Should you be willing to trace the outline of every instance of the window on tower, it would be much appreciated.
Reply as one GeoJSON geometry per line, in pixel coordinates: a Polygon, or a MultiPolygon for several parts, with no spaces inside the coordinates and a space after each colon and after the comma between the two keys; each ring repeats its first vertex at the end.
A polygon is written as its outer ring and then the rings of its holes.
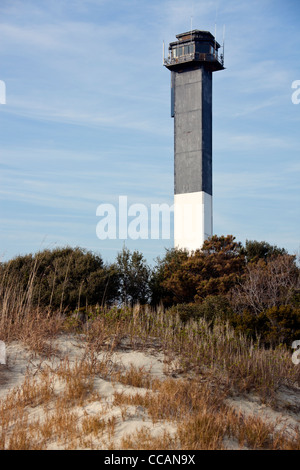
{"type": "Polygon", "coordinates": [[[207,44],[199,43],[197,45],[196,51],[200,53],[210,53],[210,48],[211,46],[207,44]]]}
{"type": "Polygon", "coordinates": [[[178,58],[189,54],[193,54],[195,51],[195,44],[193,43],[191,44],[186,44],[186,45],[175,48],[172,51],[172,57],[174,58],[178,58]]]}
{"type": "Polygon", "coordinates": [[[184,48],[184,55],[190,54],[194,53],[195,49],[195,45],[193,44],[187,44],[189,45],[185,45],[184,48]]]}

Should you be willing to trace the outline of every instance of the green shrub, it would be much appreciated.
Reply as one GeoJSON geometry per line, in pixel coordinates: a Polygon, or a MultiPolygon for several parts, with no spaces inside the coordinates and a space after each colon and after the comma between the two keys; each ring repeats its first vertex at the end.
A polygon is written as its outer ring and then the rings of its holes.
{"type": "Polygon", "coordinates": [[[181,303],[183,304],[178,304],[171,307],[167,309],[167,315],[174,316],[178,315],[180,319],[182,322],[186,322],[190,319],[196,319],[201,315],[199,314],[200,308],[200,304],[190,303],[181,303]]]}
{"type": "Polygon", "coordinates": [[[275,245],[271,245],[265,241],[260,242],[255,240],[246,240],[245,245],[241,251],[245,256],[247,263],[253,262],[257,262],[259,259],[266,260],[272,257],[280,256],[289,254],[284,248],[280,248],[275,245]]]}
{"type": "Polygon", "coordinates": [[[13,285],[15,289],[27,296],[32,306],[50,307],[54,310],[73,310],[90,304],[95,305],[113,302],[118,294],[118,276],[115,268],[104,264],[101,256],[80,248],[65,247],[52,250],[45,250],[34,255],[19,256],[0,266],[0,277],[4,292],[13,285]]]}
{"type": "Polygon", "coordinates": [[[240,332],[254,339],[260,339],[260,342],[266,346],[276,346],[282,344],[291,345],[293,341],[300,338],[300,308],[292,305],[283,305],[269,308],[265,310],[258,315],[254,315],[246,310],[241,314],[234,314],[230,321],[231,324],[237,332],[240,332]]]}
{"type": "Polygon", "coordinates": [[[291,345],[294,340],[300,339],[300,308],[296,308],[291,305],[287,305],[285,306],[275,307],[267,309],[264,313],[266,318],[266,325],[265,340],[272,345],[286,343],[284,344],[291,345]]]}
{"type": "Polygon", "coordinates": [[[262,336],[266,328],[265,324],[266,320],[265,315],[255,315],[247,310],[245,310],[241,313],[235,313],[230,320],[230,323],[233,327],[237,333],[245,334],[247,336],[253,339],[257,339],[257,338],[262,336]]]}
{"type": "Polygon", "coordinates": [[[219,295],[214,296],[208,296],[200,303],[194,303],[178,304],[175,306],[173,306],[167,310],[168,314],[173,315],[178,314],[181,321],[185,322],[191,319],[204,318],[210,322],[214,322],[216,318],[218,318],[226,320],[232,317],[233,313],[231,308],[229,302],[226,297],[219,295]]]}

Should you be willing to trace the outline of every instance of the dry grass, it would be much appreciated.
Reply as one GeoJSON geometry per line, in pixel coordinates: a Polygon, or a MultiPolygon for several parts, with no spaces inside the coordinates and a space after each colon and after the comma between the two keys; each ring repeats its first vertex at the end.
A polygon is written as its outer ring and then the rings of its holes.
{"type": "Polygon", "coordinates": [[[146,388],[150,388],[151,384],[154,380],[151,375],[150,370],[145,370],[145,366],[137,367],[132,364],[130,364],[129,368],[124,371],[122,370],[117,371],[112,375],[112,379],[116,382],[126,385],[129,385],[135,387],[142,388],[140,387],[146,388]]]}
{"type": "Polygon", "coordinates": [[[1,272],[0,285],[0,339],[8,343],[15,340],[19,340],[27,345],[35,352],[47,354],[51,353],[48,339],[55,337],[62,328],[64,320],[63,316],[58,313],[53,313],[50,308],[46,309],[42,309],[32,303],[33,292],[34,284],[37,278],[37,259],[32,266],[32,270],[29,274],[27,289],[24,291],[16,281],[9,273],[9,269],[1,272]]]}
{"type": "Polygon", "coordinates": [[[99,350],[104,349],[112,351],[121,346],[126,337],[128,347],[141,349],[146,348],[150,338],[159,338],[159,342],[156,346],[163,350],[171,363],[174,358],[179,362],[179,368],[187,373],[204,373],[207,377],[211,376],[218,380],[223,387],[243,393],[254,391],[259,394],[264,401],[270,402],[281,385],[300,386],[300,370],[291,362],[291,352],[282,347],[267,350],[252,342],[242,335],[236,335],[233,329],[228,324],[221,321],[216,321],[213,327],[203,319],[184,324],[176,317],[168,318],[162,310],[154,311],[146,307],[137,317],[125,310],[123,315],[116,309],[105,311],[88,324],[88,340],[99,350]]]}
{"type": "Polygon", "coordinates": [[[162,450],[166,449],[171,450],[176,450],[180,449],[178,441],[169,433],[165,432],[158,437],[153,436],[148,428],[142,427],[141,429],[122,438],[121,443],[121,449],[126,450],[162,450]]]}
{"type": "Polygon", "coordinates": [[[175,435],[165,432],[159,439],[151,436],[148,429],[144,428],[137,432],[122,439],[122,448],[143,449],[219,450],[226,448],[225,442],[229,439],[237,443],[237,447],[251,449],[268,449],[272,450],[289,449],[297,449],[300,443],[298,431],[293,439],[286,435],[284,431],[278,431],[276,423],[266,423],[261,418],[252,416],[247,418],[225,405],[223,400],[224,396],[220,395],[217,389],[213,390],[210,385],[199,383],[198,379],[190,380],[179,380],[169,379],[162,382],[156,382],[155,386],[145,394],[136,393],[130,395],[123,393],[114,393],[114,405],[121,406],[125,404],[142,407],[151,417],[153,424],[163,421],[172,422],[176,424],[177,431],[175,435]]]}
{"type": "Polygon", "coordinates": [[[279,430],[275,423],[267,422],[256,416],[243,416],[224,403],[229,394],[256,392],[265,403],[272,403],[280,386],[300,385],[300,370],[291,362],[291,353],[285,348],[265,349],[236,334],[226,323],[217,320],[213,327],[202,319],[184,324],[175,317],[167,317],[163,309],[153,310],[149,308],[121,309],[103,309],[100,315],[91,317],[85,325],[57,313],[42,310],[32,305],[31,294],[35,273],[33,269],[26,293],[19,293],[17,287],[6,279],[0,283],[0,339],[8,343],[19,341],[49,362],[35,371],[28,371],[21,386],[14,388],[0,402],[0,449],[40,449],[113,448],[117,445],[123,449],[224,449],[229,439],[239,448],[260,449],[300,449],[300,429],[295,429],[294,436],[279,430]],[[127,369],[112,361],[113,354],[121,348],[146,351],[150,343],[163,352],[174,376],[159,380],[152,375],[150,368],[131,366],[127,369]],[[81,359],[59,358],[54,339],[61,333],[81,334],[85,348],[81,359]],[[153,427],[164,424],[172,426],[174,433],[162,427],[157,437],[146,424],[134,432],[118,437],[118,429],[139,411],[145,421],[153,427]],[[133,387],[132,391],[115,391],[110,405],[105,404],[94,383],[101,379],[110,384],[133,387]],[[176,358],[178,371],[174,371],[172,364],[176,358]],[[96,412],[91,412],[89,405],[95,406],[96,412]]]}
{"type": "Polygon", "coordinates": [[[277,431],[276,424],[263,422],[261,418],[252,416],[246,417],[236,412],[224,403],[228,390],[221,390],[214,381],[203,381],[198,377],[183,379],[167,378],[163,380],[149,380],[150,373],[145,373],[143,368],[130,368],[122,373],[113,371],[111,377],[116,382],[117,376],[123,384],[132,386],[131,391],[142,387],[141,392],[115,391],[110,409],[119,410],[119,414],[107,414],[108,409],[101,405],[101,397],[94,387],[94,382],[97,377],[107,377],[108,367],[102,363],[111,360],[106,357],[100,360],[92,356],[88,348],[83,359],[70,362],[68,358],[63,359],[56,368],[47,366],[41,369],[38,378],[28,372],[22,385],[12,390],[0,403],[0,449],[37,449],[60,448],[66,449],[89,448],[114,448],[116,432],[121,422],[130,419],[129,409],[138,409],[151,420],[153,427],[168,422],[176,432],[162,430],[159,436],[153,434],[147,426],[127,435],[122,435],[119,446],[123,449],[173,449],[190,450],[207,449],[211,450],[224,449],[227,439],[237,443],[237,447],[252,449],[298,449],[300,445],[299,430],[293,438],[281,431],[277,431]],[[99,404],[97,413],[87,412],[88,403],[99,404]],[[33,408],[38,410],[37,417],[32,413],[33,408]]]}
{"type": "Polygon", "coordinates": [[[90,402],[101,399],[94,391],[93,384],[95,376],[102,368],[103,363],[99,362],[99,368],[95,367],[95,361],[91,361],[90,356],[71,365],[68,358],[62,360],[57,368],[46,367],[40,371],[40,377],[36,378],[28,372],[22,385],[13,389],[0,403],[1,449],[41,449],[48,448],[53,443],[67,449],[90,446],[91,441],[84,439],[91,433],[99,435],[100,431],[105,432],[110,440],[113,436],[115,423],[113,417],[105,420],[99,416],[88,416],[86,412],[83,417],[78,412],[78,408],[85,406],[90,402]],[[33,408],[39,408],[39,418],[30,420],[31,413],[33,408]]]}

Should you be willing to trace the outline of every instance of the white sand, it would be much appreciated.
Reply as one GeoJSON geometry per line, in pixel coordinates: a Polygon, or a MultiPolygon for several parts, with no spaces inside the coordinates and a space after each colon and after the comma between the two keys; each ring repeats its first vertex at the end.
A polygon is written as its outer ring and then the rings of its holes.
{"type": "Polygon", "coordinates": [[[300,415],[298,410],[300,409],[300,391],[293,391],[283,387],[278,393],[276,397],[276,403],[278,409],[274,409],[262,403],[260,399],[253,395],[249,395],[246,397],[227,398],[226,403],[232,407],[237,411],[239,411],[245,416],[258,416],[265,422],[275,425],[275,429],[279,431],[283,430],[291,437],[296,436],[296,430],[300,428],[300,415]]]}
{"type": "MultiPolygon", "coordinates": [[[[108,445],[113,445],[115,449],[119,448],[122,437],[134,433],[142,428],[149,430],[154,437],[167,432],[174,434],[177,428],[171,423],[165,422],[153,423],[146,410],[139,406],[114,406],[112,397],[115,392],[130,394],[142,394],[147,393],[147,389],[140,388],[124,385],[96,376],[93,383],[95,392],[100,395],[101,400],[89,401],[81,406],[74,407],[71,411],[77,414],[79,420],[85,416],[100,416],[107,419],[115,417],[116,425],[113,439],[104,439],[100,442],[94,439],[94,445],[98,448],[104,448],[108,445]]],[[[41,370],[50,366],[54,371],[64,358],[68,357],[70,365],[83,358],[85,350],[84,343],[80,337],[68,336],[64,335],[58,338],[54,343],[55,347],[59,349],[59,354],[49,360],[36,355],[20,344],[16,342],[7,346],[7,365],[0,365],[0,399],[4,399],[13,388],[21,386],[24,380],[26,372],[38,379],[41,370]]],[[[150,374],[152,378],[162,379],[166,378],[165,371],[165,359],[162,353],[158,353],[150,349],[144,352],[134,351],[125,351],[115,352],[108,358],[111,366],[124,370],[128,369],[133,365],[150,374]]],[[[27,407],[29,422],[38,419],[43,421],[45,411],[42,405],[31,409],[27,407]]],[[[59,442],[50,442],[47,449],[56,449],[63,448],[59,442]]],[[[62,388],[61,381],[55,379],[55,391],[58,395],[62,388]]],[[[104,353],[97,355],[97,359],[103,359],[104,353]]],[[[53,408],[50,403],[48,407],[49,412],[53,408]]]]}
{"type": "MultiPolygon", "coordinates": [[[[78,423],[85,416],[100,416],[106,419],[115,418],[115,430],[113,438],[108,436],[99,440],[93,439],[93,447],[106,449],[109,445],[118,450],[122,438],[143,428],[149,430],[152,436],[161,436],[167,431],[172,437],[176,432],[176,426],[170,422],[162,421],[154,424],[147,411],[141,406],[125,405],[115,406],[113,397],[115,392],[123,393],[131,395],[138,393],[142,395],[148,393],[147,389],[124,385],[96,375],[93,384],[94,390],[101,398],[86,401],[82,406],[76,406],[71,410],[78,416],[78,423]]],[[[84,357],[85,350],[83,338],[79,336],[62,335],[55,340],[53,344],[59,352],[49,360],[34,354],[19,343],[15,342],[6,347],[7,361],[6,365],[0,365],[0,399],[4,398],[14,387],[21,386],[28,371],[38,379],[42,370],[50,366],[54,371],[64,358],[68,357],[71,366],[84,357]]],[[[267,422],[275,423],[278,429],[283,429],[292,436],[300,425],[300,391],[282,388],[277,397],[278,411],[263,404],[257,397],[250,395],[246,397],[235,397],[227,398],[226,403],[246,416],[259,416],[267,422]]],[[[175,362],[168,362],[162,353],[154,348],[143,351],[130,350],[127,346],[125,349],[113,353],[109,358],[110,369],[128,370],[133,365],[137,368],[141,368],[153,378],[164,380],[177,366],[175,362]]],[[[43,421],[45,414],[44,406],[37,406],[33,408],[27,408],[29,422],[38,419],[43,421]]],[[[238,443],[231,439],[227,439],[224,444],[227,449],[239,449],[238,443]]],[[[64,448],[61,441],[52,441],[48,445],[47,449],[57,449],[64,448]]],[[[55,393],[59,395],[62,389],[62,383],[55,379],[55,393]]],[[[97,359],[102,360],[105,353],[97,354],[97,359]]],[[[47,408],[51,412],[51,407],[51,402],[47,408]]]]}

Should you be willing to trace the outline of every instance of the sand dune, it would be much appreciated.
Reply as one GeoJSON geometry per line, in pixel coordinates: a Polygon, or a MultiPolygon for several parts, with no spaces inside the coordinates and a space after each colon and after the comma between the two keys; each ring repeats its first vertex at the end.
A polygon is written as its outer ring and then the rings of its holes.
{"type": "MultiPolygon", "coordinates": [[[[175,382],[181,378],[176,361],[170,359],[154,345],[143,350],[132,349],[125,337],[121,347],[112,352],[106,351],[95,352],[87,349],[84,335],[68,335],[64,334],[55,339],[51,344],[53,353],[48,357],[35,354],[19,342],[10,343],[7,347],[7,365],[0,365],[0,400],[20,409],[20,418],[16,418],[7,424],[5,431],[6,443],[11,439],[17,427],[21,433],[22,425],[28,439],[23,446],[38,446],[39,438],[45,449],[85,448],[90,449],[120,449],[127,445],[132,445],[133,436],[142,435],[144,442],[148,438],[175,443],[178,424],[174,420],[154,419],[141,398],[155,393],[149,385],[155,381],[171,380],[175,382]],[[126,381],[130,375],[132,384],[136,380],[136,385],[127,385],[126,381]],[[65,419],[65,427],[57,423],[65,419]],[[25,393],[32,399],[26,402],[25,393]],[[24,383],[28,384],[26,393],[24,391],[24,383]],[[66,391],[69,385],[69,396],[66,391]]],[[[300,391],[282,388],[278,394],[277,401],[277,410],[263,404],[259,398],[251,395],[226,397],[226,405],[247,417],[259,417],[291,436],[295,436],[296,429],[300,427],[300,391]]],[[[229,449],[248,448],[238,443],[235,438],[229,436],[223,439],[223,447],[229,449]]]]}

